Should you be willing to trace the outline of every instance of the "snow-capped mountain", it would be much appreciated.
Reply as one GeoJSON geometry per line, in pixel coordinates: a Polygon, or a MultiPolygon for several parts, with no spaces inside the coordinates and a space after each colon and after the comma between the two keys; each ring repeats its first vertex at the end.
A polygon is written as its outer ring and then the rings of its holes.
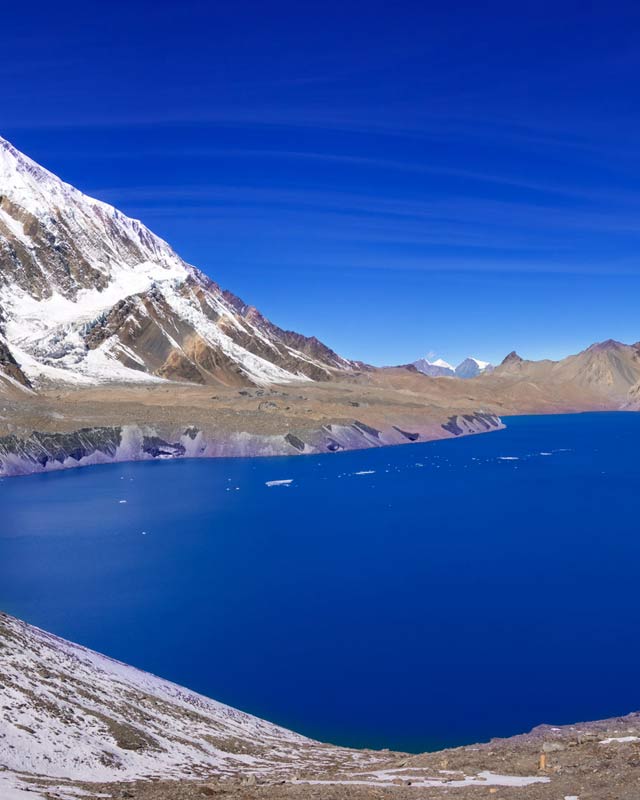
{"type": "Polygon", "coordinates": [[[87,196],[44,169],[0,137],[0,377],[20,386],[50,380],[78,383],[168,380],[236,385],[328,379],[337,370],[351,370],[353,365],[316,340],[279,328],[183,260],[163,241],[138,221],[129,218],[111,206],[87,196]]]}
{"type": "Polygon", "coordinates": [[[489,373],[493,371],[494,367],[490,362],[485,361],[472,357],[466,357],[455,369],[456,376],[462,378],[472,378],[485,373],[489,373]]]}
{"type": "Polygon", "coordinates": [[[493,371],[494,367],[489,362],[480,360],[472,357],[468,357],[457,366],[454,367],[443,359],[439,358],[433,362],[423,358],[413,362],[413,366],[421,373],[434,377],[444,377],[442,376],[465,378],[471,378],[481,374],[493,371]]]}
{"type": "Polygon", "coordinates": [[[426,358],[421,358],[414,362],[413,365],[418,371],[423,373],[432,377],[453,376],[455,375],[455,368],[447,362],[439,358],[434,361],[430,361],[426,358]]]}

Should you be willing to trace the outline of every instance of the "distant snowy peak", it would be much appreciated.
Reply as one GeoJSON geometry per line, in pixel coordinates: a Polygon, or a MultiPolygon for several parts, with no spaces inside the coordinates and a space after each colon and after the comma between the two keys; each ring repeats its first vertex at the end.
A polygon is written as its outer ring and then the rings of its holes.
{"type": "Polygon", "coordinates": [[[481,374],[493,371],[493,366],[489,362],[478,359],[472,357],[468,357],[456,367],[440,358],[433,361],[423,358],[413,362],[413,366],[422,373],[432,377],[448,377],[471,378],[481,374]]]}
{"type": "Polygon", "coordinates": [[[413,362],[413,366],[420,372],[431,377],[437,377],[454,376],[455,372],[454,367],[447,362],[439,358],[432,362],[425,357],[413,362]]]}
{"type": "Polygon", "coordinates": [[[453,370],[454,368],[449,363],[444,360],[439,358],[440,359],[437,359],[433,362],[431,362],[433,366],[439,367],[444,369],[453,370]]]}
{"type": "Polygon", "coordinates": [[[480,370],[484,370],[489,367],[491,366],[490,362],[481,360],[473,357],[469,357],[466,360],[474,362],[478,367],[480,370]]]}
{"type": "Polygon", "coordinates": [[[468,357],[457,366],[455,372],[457,377],[464,378],[472,378],[481,374],[485,374],[493,371],[494,367],[490,362],[480,360],[473,357],[468,357]]]}
{"type": "Polygon", "coordinates": [[[0,137],[0,331],[5,363],[9,364],[15,381],[14,361],[33,385],[46,381],[81,383],[168,380],[231,385],[256,384],[329,379],[336,371],[351,370],[355,367],[316,339],[280,329],[254,309],[220,287],[195,268],[185,263],[168,245],[137,220],[131,219],[110,205],[87,196],[42,167],[0,137]]]}

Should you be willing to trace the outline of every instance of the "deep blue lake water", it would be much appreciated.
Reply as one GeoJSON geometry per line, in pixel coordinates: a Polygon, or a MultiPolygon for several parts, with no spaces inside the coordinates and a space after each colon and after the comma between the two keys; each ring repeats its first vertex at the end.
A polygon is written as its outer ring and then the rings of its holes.
{"type": "Polygon", "coordinates": [[[609,716],[640,709],[640,413],[510,418],[506,431],[456,440],[317,457],[212,460],[114,465],[0,481],[0,608],[54,632],[309,735],[337,743],[419,750],[518,733],[542,722],[561,723],[609,716]],[[266,487],[266,480],[293,479],[291,486],[266,487]]]}

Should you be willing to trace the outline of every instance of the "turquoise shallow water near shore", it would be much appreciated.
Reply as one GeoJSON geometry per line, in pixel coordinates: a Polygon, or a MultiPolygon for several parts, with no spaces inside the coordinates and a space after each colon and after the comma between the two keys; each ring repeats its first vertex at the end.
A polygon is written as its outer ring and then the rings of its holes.
{"type": "Polygon", "coordinates": [[[640,708],[637,674],[640,663],[640,415],[616,413],[508,418],[506,431],[456,440],[323,456],[124,464],[0,481],[0,607],[35,624],[311,736],[339,743],[420,750],[517,733],[541,722],[559,723],[610,716],[640,708]],[[292,483],[267,487],[268,480],[292,483]]]}

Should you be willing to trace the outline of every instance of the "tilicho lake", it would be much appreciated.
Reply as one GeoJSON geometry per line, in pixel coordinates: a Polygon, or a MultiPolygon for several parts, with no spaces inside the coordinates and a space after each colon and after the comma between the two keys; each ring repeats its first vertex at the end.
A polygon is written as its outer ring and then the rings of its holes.
{"type": "Polygon", "coordinates": [[[541,722],[561,723],[605,717],[640,709],[640,414],[616,413],[511,418],[505,431],[456,440],[315,457],[158,462],[103,466],[0,481],[0,608],[41,627],[313,737],[337,743],[418,751],[522,732],[541,722]],[[266,486],[276,480],[292,480],[288,485],[266,486]]]}

